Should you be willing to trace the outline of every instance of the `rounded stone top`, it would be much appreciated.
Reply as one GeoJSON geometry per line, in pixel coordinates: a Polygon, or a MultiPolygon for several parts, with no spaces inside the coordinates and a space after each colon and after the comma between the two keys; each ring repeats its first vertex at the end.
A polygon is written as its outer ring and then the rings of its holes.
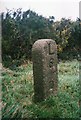
{"type": "Polygon", "coordinates": [[[50,45],[53,50],[53,48],[56,49],[57,48],[56,43],[54,40],[50,39],[40,39],[36,41],[33,45],[32,51],[35,50],[39,50],[44,49],[44,48],[49,46],[50,45]]]}
{"type": "Polygon", "coordinates": [[[54,40],[50,39],[40,39],[38,40],[34,43],[34,45],[37,44],[41,44],[39,45],[43,44],[41,45],[46,44],[50,44],[48,43],[53,42],[51,43],[56,45],[56,42],[54,40]]]}

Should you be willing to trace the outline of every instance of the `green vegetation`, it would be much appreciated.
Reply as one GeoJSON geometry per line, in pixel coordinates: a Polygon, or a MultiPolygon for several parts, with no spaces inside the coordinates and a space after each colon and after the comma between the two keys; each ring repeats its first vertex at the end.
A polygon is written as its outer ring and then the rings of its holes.
{"type": "Polygon", "coordinates": [[[33,101],[34,90],[33,87],[33,75],[32,66],[32,62],[29,62],[18,67],[12,67],[15,68],[11,70],[11,69],[3,67],[3,69],[2,76],[3,74],[2,83],[2,90],[3,94],[2,101],[3,105],[2,112],[3,118],[30,118],[28,117],[37,118],[51,118],[55,117],[68,118],[78,118],[79,116],[79,64],[77,60],[72,60],[74,61],[59,62],[58,67],[58,93],[56,97],[52,96],[45,101],[35,104],[33,101]]]}
{"type": "Polygon", "coordinates": [[[12,61],[16,59],[17,60],[25,60],[33,58],[31,52],[32,46],[36,40],[41,39],[52,39],[56,41],[57,45],[58,53],[58,57],[61,59],[67,59],[67,61],[70,57],[70,59],[75,58],[76,60],[81,53],[81,20],[77,18],[76,21],[72,21],[71,19],[67,19],[63,18],[59,21],[55,21],[55,17],[53,16],[48,17],[50,18],[46,18],[41,15],[39,15],[35,12],[30,10],[24,11],[21,10],[23,9],[19,9],[15,10],[7,10],[7,12],[1,14],[2,22],[2,50],[3,54],[2,55],[3,61],[7,61],[10,60],[12,61]]]}
{"type": "Polygon", "coordinates": [[[46,18],[41,15],[39,15],[35,12],[30,10],[24,11],[23,12],[21,8],[16,10],[9,10],[8,9],[6,13],[1,13],[2,27],[2,59],[3,63],[2,80],[2,90],[3,94],[2,101],[3,105],[2,108],[2,112],[3,118],[26,118],[30,117],[35,118],[44,118],[62,117],[71,118],[79,117],[79,85],[79,64],[77,60],[73,60],[79,58],[81,54],[81,20],[77,18],[76,21],[71,21],[73,20],[63,18],[59,21],[55,21],[55,17],[53,16],[49,16],[49,18],[46,18]],[[59,60],[59,61],[63,61],[58,63],[58,92],[57,96],[52,96],[46,100],[40,103],[35,104],[33,101],[34,92],[33,85],[33,77],[32,62],[30,62],[32,59],[32,54],[31,50],[34,43],[34,42],[39,39],[54,39],[57,45],[57,52],[59,60]],[[68,60],[69,61],[64,61],[64,60],[68,60]]]}

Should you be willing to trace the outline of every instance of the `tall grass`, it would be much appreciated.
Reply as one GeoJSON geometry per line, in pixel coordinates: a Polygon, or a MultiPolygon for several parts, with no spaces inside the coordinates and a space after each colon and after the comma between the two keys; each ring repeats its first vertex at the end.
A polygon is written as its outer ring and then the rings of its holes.
{"type": "Polygon", "coordinates": [[[15,68],[15,69],[11,70],[8,68],[4,68],[3,66],[3,71],[2,76],[3,74],[2,85],[2,90],[3,94],[2,99],[2,117],[5,118],[30,118],[28,117],[37,118],[52,118],[56,117],[67,118],[78,118],[79,116],[79,64],[77,60],[72,61],[60,62],[58,65],[58,93],[56,97],[52,96],[45,101],[38,103],[37,104],[33,102],[34,89],[33,88],[33,78],[32,63],[25,64],[15,68]]]}

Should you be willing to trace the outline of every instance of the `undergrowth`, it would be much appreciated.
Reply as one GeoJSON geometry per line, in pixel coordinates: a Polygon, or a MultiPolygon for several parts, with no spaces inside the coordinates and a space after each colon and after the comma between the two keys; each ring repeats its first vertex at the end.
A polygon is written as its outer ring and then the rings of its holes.
{"type": "Polygon", "coordinates": [[[39,103],[34,103],[33,100],[34,93],[33,84],[34,86],[33,79],[33,75],[32,64],[30,61],[28,64],[24,64],[18,67],[13,68],[15,69],[4,68],[3,66],[2,77],[2,118],[52,118],[56,117],[61,118],[78,118],[79,116],[79,64],[77,60],[73,60],[73,61],[60,62],[58,65],[58,92],[57,96],[51,96],[46,100],[39,103]]]}

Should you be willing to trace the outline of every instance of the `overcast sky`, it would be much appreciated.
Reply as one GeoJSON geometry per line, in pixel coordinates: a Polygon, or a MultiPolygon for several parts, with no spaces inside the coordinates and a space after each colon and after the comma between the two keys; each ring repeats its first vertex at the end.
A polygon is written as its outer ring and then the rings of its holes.
{"type": "Polygon", "coordinates": [[[80,0],[0,0],[0,12],[5,11],[6,11],[6,8],[12,10],[13,8],[15,9],[22,8],[22,10],[26,10],[30,9],[34,11],[40,15],[43,15],[45,17],[54,16],[55,18],[55,20],[59,20],[63,17],[65,18],[69,18],[73,20],[76,20],[77,17],[79,17],[79,4],[80,0]]]}

